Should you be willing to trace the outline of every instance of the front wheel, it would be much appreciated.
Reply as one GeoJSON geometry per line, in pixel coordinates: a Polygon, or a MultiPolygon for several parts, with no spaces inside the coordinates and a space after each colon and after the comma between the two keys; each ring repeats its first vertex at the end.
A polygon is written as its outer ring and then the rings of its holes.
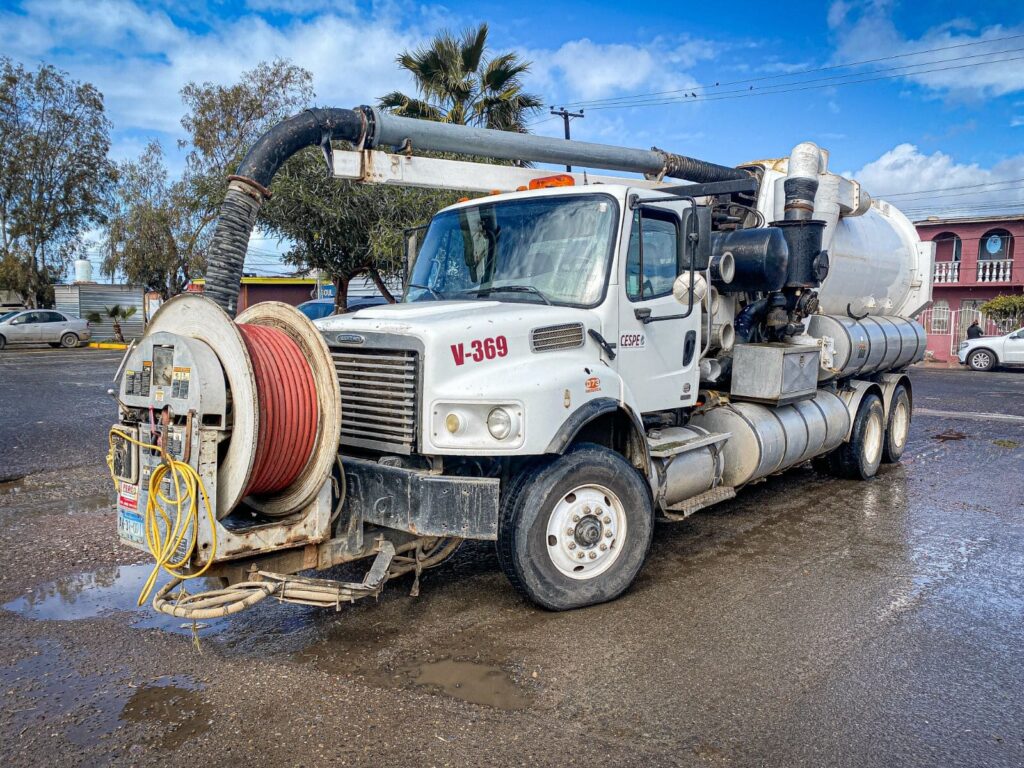
{"type": "Polygon", "coordinates": [[[551,610],[569,610],[612,600],[622,594],[636,578],[646,558],[653,534],[653,507],[645,478],[620,455],[599,445],[581,444],[565,455],[525,469],[509,483],[502,506],[497,548],[499,563],[514,587],[538,605],[551,610]]]}
{"type": "Polygon", "coordinates": [[[967,365],[973,370],[983,372],[990,371],[995,367],[996,363],[995,355],[987,349],[979,349],[970,353],[967,358],[967,365]]]}

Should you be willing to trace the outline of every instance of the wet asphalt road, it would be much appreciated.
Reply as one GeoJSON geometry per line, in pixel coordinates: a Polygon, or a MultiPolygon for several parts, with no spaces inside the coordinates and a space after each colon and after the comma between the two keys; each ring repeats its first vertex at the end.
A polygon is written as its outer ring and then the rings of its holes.
{"type": "Polygon", "coordinates": [[[0,462],[6,472],[13,456],[34,475],[0,486],[0,637],[0,691],[0,762],[5,765],[139,764],[356,765],[580,765],[843,766],[1024,766],[1024,374],[914,370],[916,415],[905,460],[866,483],[831,480],[805,467],[748,489],[737,499],[678,524],[659,526],[650,559],[633,590],[615,603],[556,615],[531,608],[511,592],[488,545],[471,545],[425,578],[420,598],[408,598],[409,579],[390,584],[381,600],[331,612],[267,605],[201,630],[198,652],[188,629],[132,608],[145,560],[116,544],[101,453],[110,407],[99,408],[117,357],[58,352],[47,362],[76,382],[61,413],[89,412],[88,432],[64,414],[49,432],[68,447],[34,460],[20,442],[11,447],[9,418],[30,421],[54,368],[9,357],[0,361],[0,462]],[[73,367],[60,364],[58,354],[76,354],[73,367]]]}
{"type": "Polygon", "coordinates": [[[106,448],[104,440],[96,441],[96,434],[104,434],[116,412],[113,400],[105,394],[124,352],[82,348],[69,350],[40,347],[14,347],[0,352],[0,482],[43,470],[83,464],[103,460],[106,448]]]}

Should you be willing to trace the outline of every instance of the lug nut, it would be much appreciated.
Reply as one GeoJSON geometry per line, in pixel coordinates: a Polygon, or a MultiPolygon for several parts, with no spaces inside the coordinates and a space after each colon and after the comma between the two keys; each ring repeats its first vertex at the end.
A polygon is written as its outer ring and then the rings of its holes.
{"type": "Polygon", "coordinates": [[[579,515],[573,515],[572,519],[574,523],[575,522],[579,522],[581,518],[580,517],[579,515]]]}
{"type": "Polygon", "coordinates": [[[611,518],[607,516],[603,519],[603,523],[607,525],[611,523],[611,518]]]}
{"type": "Polygon", "coordinates": [[[579,559],[583,559],[585,555],[584,554],[583,552],[578,552],[577,554],[577,558],[579,559]]]}
{"type": "Polygon", "coordinates": [[[606,551],[607,549],[607,545],[603,543],[601,543],[599,547],[601,551],[606,551]]]}
{"type": "Polygon", "coordinates": [[[597,557],[597,553],[592,551],[589,554],[589,558],[593,560],[594,559],[597,557]]]}
{"type": "Polygon", "coordinates": [[[605,533],[605,537],[607,538],[611,538],[613,535],[612,531],[608,530],[605,533]]]}
{"type": "Polygon", "coordinates": [[[591,509],[589,505],[584,505],[583,510],[584,514],[589,514],[591,513],[591,509]]]}
{"type": "Polygon", "coordinates": [[[570,550],[575,549],[577,545],[573,540],[568,543],[568,547],[570,550]]]}
{"type": "Polygon", "coordinates": [[[567,535],[571,536],[575,534],[575,529],[573,528],[569,528],[565,531],[567,535]]]}

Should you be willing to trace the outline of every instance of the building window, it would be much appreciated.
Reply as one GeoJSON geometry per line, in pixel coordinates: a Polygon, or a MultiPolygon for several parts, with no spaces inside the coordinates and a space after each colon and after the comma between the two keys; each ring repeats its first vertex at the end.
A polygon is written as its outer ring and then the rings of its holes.
{"type": "Polygon", "coordinates": [[[979,251],[979,260],[1006,260],[1012,258],[1013,237],[1008,231],[1001,229],[995,229],[988,232],[981,237],[979,251]]]}
{"type": "Polygon", "coordinates": [[[933,241],[936,245],[936,261],[949,262],[958,262],[961,260],[962,248],[962,241],[955,233],[945,232],[934,237],[933,241]]]}

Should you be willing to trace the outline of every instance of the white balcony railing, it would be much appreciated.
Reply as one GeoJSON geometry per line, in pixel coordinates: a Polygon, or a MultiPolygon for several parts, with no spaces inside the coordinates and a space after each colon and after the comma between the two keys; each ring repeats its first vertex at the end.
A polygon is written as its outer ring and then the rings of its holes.
{"type": "Polygon", "coordinates": [[[960,262],[953,261],[934,262],[933,283],[937,284],[944,283],[955,283],[959,282],[960,268],[960,262]]]}
{"type": "Polygon", "coordinates": [[[978,262],[978,269],[977,276],[978,282],[986,283],[1003,282],[1010,282],[1012,269],[1012,259],[1004,260],[983,260],[978,262]]]}

